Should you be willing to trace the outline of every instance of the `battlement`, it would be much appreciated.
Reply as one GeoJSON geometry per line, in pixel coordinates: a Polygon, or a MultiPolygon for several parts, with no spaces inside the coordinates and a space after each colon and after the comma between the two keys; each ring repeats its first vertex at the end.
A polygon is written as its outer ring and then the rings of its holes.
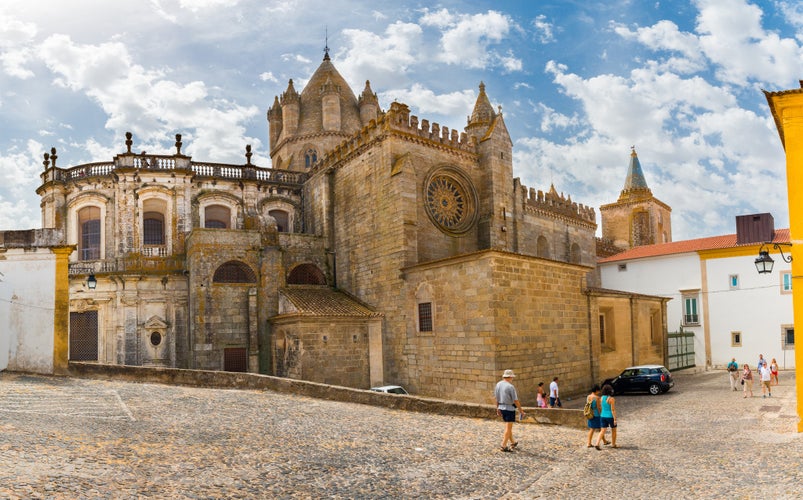
{"type": "MultiPolygon", "coordinates": [[[[558,194],[553,185],[548,192],[545,192],[521,186],[524,196],[524,205],[525,209],[529,207],[555,213],[564,216],[596,224],[596,218],[595,209],[572,201],[570,196],[566,197],[562,193],[558,194]]],[[[517,178],[515,183],[519,184],[519,179],[517,178]]]]}
{"type": "Polygon", "coordinates": [[[440,126],[440,124],[424,119],[419,121],[418,117],[410,114],[409,108],[406,104],[394,102],[389,110],[380,116],[376,121],[372,120],[353,136],[345,140],[323,156],[312,168],[313,172],[327,168],[347,157],[379,136],[390,131],[399,132],[453,148],[469,152],[475,152],[477,143],[476,138],[458,130],[440,126]]]}

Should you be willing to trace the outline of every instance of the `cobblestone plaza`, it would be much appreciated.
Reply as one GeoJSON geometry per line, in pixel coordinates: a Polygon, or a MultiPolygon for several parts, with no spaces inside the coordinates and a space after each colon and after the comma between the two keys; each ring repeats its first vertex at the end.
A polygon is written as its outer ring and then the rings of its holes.
{"type": "MultiPolygon", "coordinates": [[[[409,412],[257,391],[221,390],[71,378],[56,378],[0,373],[0,498],[513,498],[799,498],[803,489],[803,435],[793,432],[796,422],[793,372],[781,372],[781,385],[773,388],[773,398],[745,398],[729,389],[726,372],[676,373],[676,388],[663,396],[631,395],[617,397],[620,449],[596,450],[585,446],[585,431],[563,427],[520,424],[513,429],[520,448],[514,453],[498,452],[503,426],[497,421],[409,412]]],[[[518,386],[532,382],[517,378],[518,386]]],[[[566,406],[581,407],[576,399],[566,406]]]]}

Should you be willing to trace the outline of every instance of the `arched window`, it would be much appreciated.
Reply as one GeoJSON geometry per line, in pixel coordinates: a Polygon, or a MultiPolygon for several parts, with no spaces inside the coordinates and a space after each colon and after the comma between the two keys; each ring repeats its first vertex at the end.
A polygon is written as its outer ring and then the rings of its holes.
{"type": "Polygon", "coordinates": [[[229,229],[231,218],[231,212],[228,206],[221,205],[210,205],[205,207],[204,214],[204,227],[208,228],[229,229]]]}
{"type": "Polygon", "coordinates": [[[283,210],[271,210],[267,213],[276,221],[278,232],[289,232],[289,216],[287,212],[283,210]]]}
{"type": "Polygon", "coordinates": [[[79,256],[80,260],[95,260],[100,259],[101,229],[100,208],[92,206],[82,208],[78,211],[79,243],[79,256]]]}
{"type": "Polygon", "coordinates": [[[249,266],[239,261],[230,261],[223,264],[216,269],[213,278],[213,283],[256,283],[256,276],[249,266]]]}
{"type": "Polygon", "coordinates": [[[167,205],[164,200],[156,198],[150,198],[144,200],[142,204],[142,240],[144,245],[158,246],[165,245],[165,214],[167,205]]]}
{"type": "Polygon", "coordinates": [[[315,149],[309,148],[305,153],[305,166],[309,169],[317,160],[317,153],[315,149]]]}
{"type": "Polygon", "coordinates": [[[549,245],[547,239],[543,236],[539,236],[537,242],[537,256],[544,258],[550,258],[549,245]]]}
{"type": "Polygon", "coordinates": [[[581,250],[580,246],[576,243],[572,243],[570,250],[570,262],[578,265],[581,261],[581,250]]]}
{"type": "Polygon", "coordinates": [[[322,285],[326,285],[326,280],[322,271],[320,271],[316,265],[307,263],[308,264],[302,264],[294,268],[290,273],[287,279],[287,284],[299,284],[322,285]]]}

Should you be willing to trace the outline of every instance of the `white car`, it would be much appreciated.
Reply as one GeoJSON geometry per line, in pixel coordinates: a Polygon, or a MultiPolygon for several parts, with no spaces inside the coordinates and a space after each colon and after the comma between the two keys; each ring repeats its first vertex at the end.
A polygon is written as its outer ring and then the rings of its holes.
{"type": "Polygon", "coordinates": [[[388,393],[395,394],[403,394],[405,395],[409,393],[402,387],[397,385],[385,385],[387,386],[374,387],[370,389],[371,391],[388,393]]]}

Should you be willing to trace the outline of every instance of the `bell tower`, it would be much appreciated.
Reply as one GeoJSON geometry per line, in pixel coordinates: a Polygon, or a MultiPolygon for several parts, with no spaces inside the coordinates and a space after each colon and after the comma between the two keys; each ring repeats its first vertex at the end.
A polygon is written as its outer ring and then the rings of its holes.
{"type": "Polygon", "coordinates": [[[632,147],[626,180],[617,202],[600,206],[600,213],[602,229],[602,238],[610,241],[618,248],[624,250],[639,246],[671,242],[671,207],[654,197],[645,179],[635,148],[632,147]]]}

